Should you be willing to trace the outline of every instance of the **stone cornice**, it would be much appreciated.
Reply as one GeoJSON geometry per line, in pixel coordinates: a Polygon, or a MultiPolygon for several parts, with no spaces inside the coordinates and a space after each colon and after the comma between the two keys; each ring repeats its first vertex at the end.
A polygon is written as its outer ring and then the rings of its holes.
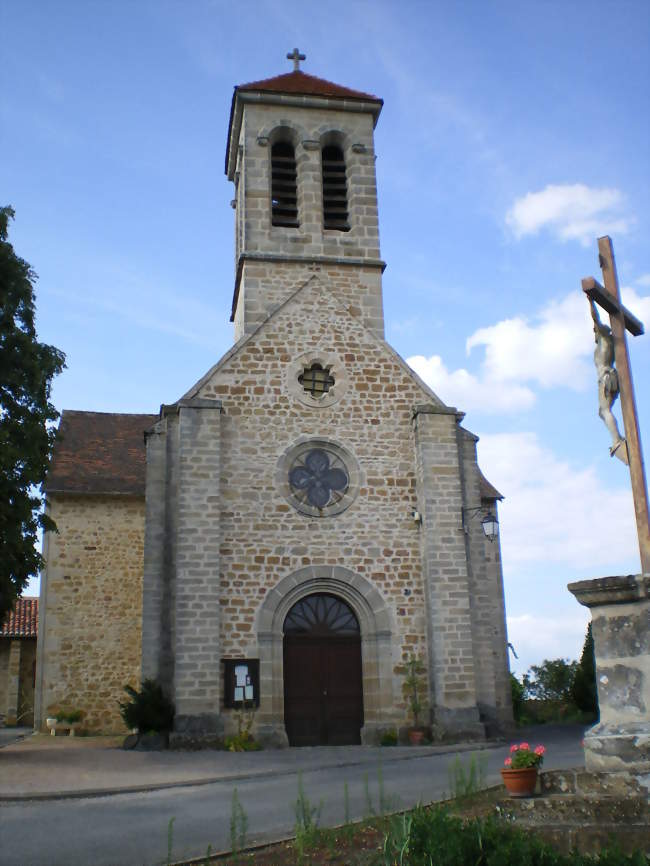
{"type": "Polygon", "coordinates": [[[239,255],[232,305],[230,321],[233,323],[237,306],[244,262],[248,261],[280,263],[297,263],[311,265],[367,267],[378,269],[383,273],[387,264],[381,259],[357,257],[346,257],[315,255],[294,255],[266,252],[244,252],[239,255]]]}
{"type": "Polygon", "coordinates": [[[616,575],[571,583],[567,587],[580,603],[588,608],[612,604],[622,604],[640,601],[650,596],[650,575],[630,575],[620,576],[616,575]]]}

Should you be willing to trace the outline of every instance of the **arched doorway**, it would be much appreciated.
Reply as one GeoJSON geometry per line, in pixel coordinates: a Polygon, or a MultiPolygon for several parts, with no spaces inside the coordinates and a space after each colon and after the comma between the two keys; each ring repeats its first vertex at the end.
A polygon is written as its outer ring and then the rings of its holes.
{"type": "Polygon", "coordinates": [[[284,719],[289,742],[291,746],[357,744],[361,742],[360,732],[363,725],[363,702],[360,628],[356,615],[343,600],[334,595],[322,593],[305,596],[295,603],[286,615],[283,626],[284,672],[284,719]]]}

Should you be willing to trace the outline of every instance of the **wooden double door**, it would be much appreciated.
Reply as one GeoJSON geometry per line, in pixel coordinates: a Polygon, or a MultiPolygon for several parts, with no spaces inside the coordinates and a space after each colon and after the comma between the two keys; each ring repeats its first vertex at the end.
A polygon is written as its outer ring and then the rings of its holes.
{"type": "MultiPolygon", "coordinates": [[[[311,628],[285,629],[284,646],[284,699],[285,723],[290,746],[359,744],[363,717],[361,642],[355,617],[356,629],[324,629],[322,621],[311,628]]],[[[335,604],[330,603],[330,618],[344,603],[334,597],[310,596],[312,607],[327,607],[329,597],[334,599],[335,604]]],[[[343,619],[338,616],[339,625],[343,619]]]]}

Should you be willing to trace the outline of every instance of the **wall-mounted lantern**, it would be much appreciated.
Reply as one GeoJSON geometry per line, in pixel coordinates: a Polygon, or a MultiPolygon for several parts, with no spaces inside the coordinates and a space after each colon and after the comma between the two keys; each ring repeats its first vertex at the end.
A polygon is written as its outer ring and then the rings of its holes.
{"type": "Polygon", "coordinates": [[[467,519],[472,519],[480,514],[484,515],[481,521],[484,534],[491,543],[499,536],[499,524],[496,515],[490,510],[485,514],[485,509],[481,506],[476,508],[462,508],[462,519],[464,531],[468,533],[467,519]]]}

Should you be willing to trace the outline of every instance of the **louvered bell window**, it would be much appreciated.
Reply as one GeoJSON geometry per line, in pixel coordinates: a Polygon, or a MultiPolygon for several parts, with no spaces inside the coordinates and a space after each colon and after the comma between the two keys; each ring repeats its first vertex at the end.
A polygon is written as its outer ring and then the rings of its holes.
{"type": "Polygon", "coordinates": [[[271,190],[272,204],[272,226],[299,227],[297,201],[297,177],[294,147],[288,142],[278,142],[272,146],[271,154],[272,174],[271,190]]]}
{"type": "Polygon", "coordinates": [[[346,174],[344,157],[342,149],[334,144],[322,148],[322,165],[324,228],[345,231],[349,231],[346,174]]]}

